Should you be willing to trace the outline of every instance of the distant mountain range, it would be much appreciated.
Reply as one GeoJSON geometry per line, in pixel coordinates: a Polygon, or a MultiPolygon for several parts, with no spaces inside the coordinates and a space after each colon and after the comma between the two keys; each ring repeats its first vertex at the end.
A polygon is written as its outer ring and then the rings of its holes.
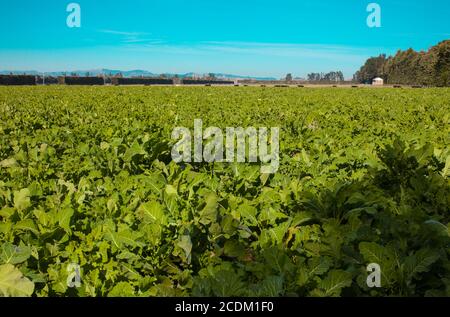
{"type": "MultiPolygon", "coordinates": [[[[157,77],[161,74],[157,74],[144,70],[132,70],[128,71],[105,69],[92,69],[90,70],[64,71],[50,72],[45,72],[45,76],[52,76],[54,77],[66,75],[68,76],[73,73],[75,73],[79,76],[85,76],[89,73],[89,76],[108,75],[113,75],[121,74],[125,77],[157,77]]],[[[276,78],[270,77],[263,77],[243,76],[230,74],[218,73],[213,73],[216,78],[223,79],[245,79],[268,80],[276,80],[276,78]]],[[[0,71],[0,75],[8,75],[12,73],[14,75],[41,75],[44,73],[32,70],[24,71],[6,71],[0,71]]],[[[201,74],[190,72],[191,73],[179,74],[174,74],[168,73],[162,74],[168,77],[173,77],[177,76],[181,78],[192,77],[201,77],[205,74],[201,74]]]]}

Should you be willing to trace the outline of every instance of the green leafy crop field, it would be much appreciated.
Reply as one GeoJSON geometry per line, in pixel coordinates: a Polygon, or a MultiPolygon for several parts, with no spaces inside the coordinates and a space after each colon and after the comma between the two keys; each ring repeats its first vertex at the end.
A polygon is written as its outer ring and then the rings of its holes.
{"type": "Polygon", "coordinates": [[[0,296],[387,296],[450,296],[450,129],[450,89],[385,89],[204,87],[0,87],[0,296]],[[280,168],[276,174],[261,174],[259,163],[207,163],[175,164],[171,157],[171,131],[178,126],[192,127],[195,118],[200,118],[206,126],[229,127],[280,127],[280,168]],[[367,265],[377,263],[381,269],[381,287],[369,288],[367,265]]]}

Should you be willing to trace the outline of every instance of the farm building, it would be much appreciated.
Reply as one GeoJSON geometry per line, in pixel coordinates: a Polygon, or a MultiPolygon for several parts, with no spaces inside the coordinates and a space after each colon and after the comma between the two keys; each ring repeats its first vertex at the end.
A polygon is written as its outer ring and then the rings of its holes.
{"type": "Polygon", "coordinates": [[[183,79],[182,82],[183,85],[233,85],[234,83],[234,81],[222,80],[205,80],[187,79],[183,79]]]}
{"type": "Polygon", "coordinates": [[[0,75],[0,85],[36,85],[36,78],[35,76],[23,75],[0,75]]]}
{"type": "Polygon", "coordinates": [[[383,86],[384,84],[384,80],[382,78],[378,77],[376,78],[374,78],[372,82],[372,85],[377,86],[383,86]]]}
{"type": "Polygon", "coordinates": [[[111,81],[113,85],[170,85],[174,84],[172,79],[150,78],[127,78],[115,77],[111,79],[111,81]]]}
{"type": "Polygon", "coordinates": [[[104,85],[104,78],[100,77],[86,77],[66,76],[59,76],[58,79],[58,84],[63,85],[104,85]]]}

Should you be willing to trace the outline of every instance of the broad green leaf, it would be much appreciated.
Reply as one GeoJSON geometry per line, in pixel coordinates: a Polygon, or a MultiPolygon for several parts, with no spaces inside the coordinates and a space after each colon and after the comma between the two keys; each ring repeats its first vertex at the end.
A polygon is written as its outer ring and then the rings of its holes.
{"type": "Polygon", "coordinates": [[[62,209],[57,213],[58,222],[61,228],[63,228],[66,232],[70,232],[70,225],[71,219],[74,214],[74,210],[73,209],[69,207],[66,207],[62,209]]]}
{"type": "Polygon", "coordinates": [[[232,271],[220,270],[212,273],[210,280],[210,286],[214,296],[221,297],[232,297],[241,296],[245,294],[245,287],[239,276],[232,271]]]}
{"type": "Polygon", "coordinates": [[[8,158],[10,159],[6,159],[2,161],[0,161],[0,167],[8,168],[9,167],[15,166],[17,163],[17,161],[13,158],[8,158]]]}
{"type": "Polygon", "coordinates": [[[165,193],[170,196],[173,196],[177,195],[177,190],[174,186],[170,185],[166,185],[165,189],[165,193]]]}
{"type": "Polygon", "coordinates": [[[257,209],[253,206],[249,205],[248,203],[244,203],[238,207],[238,210],[240,214],[250,226],[256,226],[258,223],[258,221],[256,217],[257,215],[257,209]]]}
{"type": "Polygon", "coordinates": [[[191,237],[188,235],[182,235],[180,239],[177,244],[177,246],[183,250],[183,256],[186,262],[189,264],[191,263],[191,258],[192,246],[191,237]]]}
{"type": "Polygon", "coordinates": [[[320,294],[324,296],[331,297],[335,297],[340,295],[343,288],[348,287],[352,284],[352,275],[346,271],[340,270],[331,270],[328,274],[324,279],[319,282],[318,287],[323,293],[322,294],[319,292],[314,294],[320,294]]]}
{"type": "Polygon", "coordinates": [[[23,276],[21,272],[11,264],[6,264],[0,265],[0,295],[7,297],[28,297],[32,295],[34,291],[34,283],[27,278],[23,276]]]}
{"type": "Polygon", "coordinates": [[[104,236],[107,241],[111,241],[114,246],[119,249],[121,249],[124,245],[126,246],[130,246],[134,247],[139,245],[137,239],[141,237],[142,233],[134,232],[128,229],[124,229],[118,232],[112,231],[111,229],[107,229],[104,236]]]}
{"type": "Polygon", "coordinates": [[[314,257],[316,258],[311,258],[308,262],[308,266],[309,274],[312,275],[321,275],[327,272],[331,266],[332,262],[329,257],[314,257]]]}
{"type": "Polygon", "coordinates": [[[139,232],[133,231],[129,229],[123,229],[118,232],[116,238],[117,236],[118,241],[123,244],[126,245],[134,247],[139,245],[139,238],[143,235],[139,232]]]}
{"type": "Polygon", "coordinates": [[[261,282],[256,285],[256,290],[255,295],[259,297],[277,297],[282,296],[284,292],[283,285],[283,277],[279,276],[268,276],[261,282]]]}
{"type": "Polygon", "coordinates": [[[235,257],[235,258],[243,256],[245,253],[245,249],[242,244],[241,245],[238,241],[234,241],[230,240],[226,242],[225,241],[224,250],[224,254],[229,257],[235,257]]]}
{"type": "Polygon", "coordinates": [[[272,244],[279,245],[283,244],[283,240],[285,236],[288,231],[291,221],[287,221],[273,228],[265,229],[261,232],[261,236],[260,241],[262,245],[266,245],[266,244],[271,242],[272,244]]]}
{"type": "Polygon", "coordinates": [[[359,246],[360,251],[364,258],[368,263],[377,263],[381,265],[383,263],[391,263],[395,257],[393,253],[390,249],[371,242],[361,242],[359,246]]]}
{"type": "Polygon", "coordinates": [[[126,282],[120,282],[112,288],[112,290],[108,293],[108,297],[131,297],[135,296],[135,292],[134,288],[130,283],[126,282]]]}
{"type": "Polygon", "coordinates": [[[14,206],[17,210],[21,211],[26,209],[27,208],[31,205],[30,198],[30,192],[28,188],[24,188],[19,191],[15,191],[14,194],[14,206]]]}
{"type": "Polygon", "coordinates": [[[450,176],[450,155],[448,155],[446,161],[445,166],[442,172],[443,177],[445,177],[450,176]]]}
{"type": "Polygon", "coordinates": [[[200,223],[207,225],[215,221],[216,221],[217,216],[218,200],[217,195],[214,193],[209,193],[205,198],[206,204],[204,208],[200,211],[200,223]]]}
{"type": "Polygon", "coordinates": [[[23,245],[17,246],[14,245],[10,243],[7,242],[2,245],[0,255],[0,264],[7,264],[5,263],[14,264],[18,264],[26,261],[31,255],[31,248],[28,246],[23,245]]]}
{"type": "Polygon", "coordinates": [[[424,223],[432,228],[441,235],[444,236],[450,236],[450,232],[448,229],[448,227],[441,223],[437,221],[433,220],[429,220],[424,223]]]}
{"type": "Polygon", "coordinates": [[[418,251],[413,255],[406,258],[404,262],[405,264],[405,268],[407,272],[411,277],[421,273],[427,272],[430,270],[430,266],[440,258],[439,254],[435,251],[424,248],[418,251]]]}
{"type": "Polygon", "coordinates": [[[36,225],[32,219],[26,219],[18,222],[14,225],[14,229],[17,230],[30,231],[37,235],[39,234],[39,232],[36,226],[36,225]]]}
{"type": "Polygon", "coordinates": [[[167,218],[164,212],[162,205],[155,201],[152,201],[145,203],[140,206],[137,211],[139,218],[148,223],[157,223],[163,225],[163,226],[167,224],[167,218]]]}
{"type": "Polygon", "coordinates": [[[391,248],[381,246],[375,243],[361,242],[359,246],[360,251],[366,261],[365,266],[371,263],[375,263],[381,266],[382,285],[388,285],[395,280],[395,268],[397,267],[396,256],[394,252],[391,248]]]}
{"type": "Polygon", "coordinates": [[[146,152],[142,146],[136,141],[134,141],[130,148],[129,147],[124,155],[124,161],[126,162],[130,162],[133,158],[134,156],[139,155],[145,155],[146,153],[146,152]]]}

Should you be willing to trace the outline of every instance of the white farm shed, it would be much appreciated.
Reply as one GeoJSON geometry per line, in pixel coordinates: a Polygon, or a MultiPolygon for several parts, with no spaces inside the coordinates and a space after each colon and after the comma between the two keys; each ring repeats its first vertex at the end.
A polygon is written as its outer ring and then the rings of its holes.
{"type": "Polygon", "coordinates": [[[384,80],[382,78],[378,77],[376,78],[374,78],[372,82],[372,85],[377,86],[383,86],[384,84],[384,80]]]}

